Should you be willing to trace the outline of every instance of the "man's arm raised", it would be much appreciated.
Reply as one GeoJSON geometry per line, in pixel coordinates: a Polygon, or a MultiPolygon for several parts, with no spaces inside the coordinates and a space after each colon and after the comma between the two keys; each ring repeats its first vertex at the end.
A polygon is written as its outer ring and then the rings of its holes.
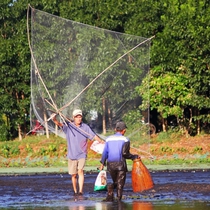
{"type": "Polygon", "coordinates": [[[54,112],[51,116],[52,119],[54,123],[58,126],[62,127],[64,125],[56,119],[57,114],[55,113],[54,112]]]}

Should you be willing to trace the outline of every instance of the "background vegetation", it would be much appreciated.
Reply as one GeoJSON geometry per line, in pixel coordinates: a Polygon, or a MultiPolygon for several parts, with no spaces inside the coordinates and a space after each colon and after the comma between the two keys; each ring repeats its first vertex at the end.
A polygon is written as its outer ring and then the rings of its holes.
{"type": "MultiPolygon", "coordinates": [[[[201,164],[205,165],[206,168],[210,166],[209,150],[210,150],[209,136],[205,136],[193,137],[180,140],[179,136],[177,134],[167,133],[167,135],[158,135],[157,137],[153,137],[150,144],[144,144],[139,146],[139,141],[131,139],[131,153],[140,155],[143,162],[147,165],[175,165],[193,167],[197,167],[201,164]],[[150,147],[150,154],[145,152],[147,147],[150,147]]],[[[29,167],[67,167],[67,160],[66,156],[67,152],[66,140],[62,138],[52,135],[47,139],[45,135],[38,136],[28,136],[21,141],[17,139],[10,141],[0,142],[0,167],[20,167],[22,168],[29,167]]],[[[101,155],[90,149],[88,151],[87,165],[99,167],[101,155]]],[[[132,160],[127,160],[128,165],[132,165],[132,160]]],[[[89,148],[92,142],[89,140],[88,148],[89,148]]]]}
{"type": "MultiPolygon", "coordinates": [[[[151,37],[155,35],[151,47],[150,98],[151,120],[156,126],[158,131],[167,131],[169,128],[169,123],[170,119],[175,119],[175,124],[185,135],[196,135],[202,132],[209,132],[210,90],[210,73],[209,69],[210,57],[209,47],[210,29],[209,25],[210,19],[210,3],[206,0],[176,0],[172,1],[168,0],[108,0],[104,1],[92,0],[80,0],[76,1],[64,0],[33,0],[29,1],[25,0],[2,0],[0,4],[0,106],[0,141],[10,140],[27,133],[29,129],[30,89],[30,53],[27,40],[26,21],[26,16],[28,4],[37,9],[59,16],[79,22],[115,31],[146,37],[151,37]]],[[[144,85],[137,87],[143,99],[148,97],[144,91],[144,85]]],[[[5,154],[11,149],[5,147],[5,154]]],[[[142,109],[148,106],[148,104],[143,104],[142,109]]],[[[128,123],[130,118],[127,116],[128,123]]]]}

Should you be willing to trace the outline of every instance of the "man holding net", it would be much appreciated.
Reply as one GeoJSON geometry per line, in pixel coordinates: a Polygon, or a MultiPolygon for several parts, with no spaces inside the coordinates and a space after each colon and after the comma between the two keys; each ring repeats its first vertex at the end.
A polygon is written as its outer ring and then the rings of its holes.
{"type": "Polygon", "coordinates": [[[56,114],[53,114],[52,119],[56,125],[60,126],[63,130],[66,135],[67,145],[68,170],[68,171],[72,178],[72,183],[75,197],[77,195],[83,195],[84,175],[84,169],[87,156],[87,143],[88,139],[92,140],[96,140],[100,142],[102,142],[102,141],[92,130],[88,125],[82,122],[82,119],[83,115],[81,109],[77,109],[73,111],[73,122],[69,121],[64,123],[59,122],[56,118],[56,114]],[[77,181],[79,186],[79,192],[77,189],[77,181]],[[77,174],[78,176],[78,181],[77,178],[77,174]]]}

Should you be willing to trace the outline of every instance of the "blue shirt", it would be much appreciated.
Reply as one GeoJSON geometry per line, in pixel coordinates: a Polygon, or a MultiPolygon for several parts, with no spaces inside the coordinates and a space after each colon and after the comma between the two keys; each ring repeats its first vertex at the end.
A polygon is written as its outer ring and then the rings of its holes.
{"type": "Polygon", "coordinates": [[[69,159],[76,160],[87,157],[87,143],[88,139],[93,140],[94,136],[96,135],[87,124],[83,123],[81,123],[79,127],[75,127],[77,126],[73,123],[67,122],[67,125],[65,124],[64,123],[62,128],[64,132],[66,135],[67,145],[68,151],[67,156],[69,159]]]}
{"type": "Polygon", "coordinates": [[[107,162],[117,162],[122,161],[122,151],[123,147],[126,142],[129,142],[129,139],[121,134],[121,133],[118,132],[113,135],[109,136],[106,140],[105,146],[104,149],[101,160],[102,163],[106,161],[107,159],[107,162]]]}

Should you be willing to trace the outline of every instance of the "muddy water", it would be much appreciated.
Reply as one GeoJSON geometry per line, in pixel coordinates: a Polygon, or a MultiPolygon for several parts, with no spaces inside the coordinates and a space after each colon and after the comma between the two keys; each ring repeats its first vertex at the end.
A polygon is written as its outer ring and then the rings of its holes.
{"type": "Polygon", "coordinates": [[[55,209],[70,210],[113,210],[111,209],[118,210],[170,210],[205,210],[209,210],[210,208],[210,202],[193,201],[167,201],[157,202],[129,201],[130,200],[118,202],[117,201],[111,202],[102,202],[96,201],[86,200],[84,201],[54,201],[43,203],[31,203],[19,204],[4,208],[0,208],[1,209],[5,209],[9,210],[20,209],[27,210],[31,209],[38,210],[51,210],[55,209]]]}
{"type": "MultiPolygon", "coordinates": [[[[192,171],[165,171],[159,172],[155,171],[151,173],[155,185],[153,189],[139,193],[133,193],[131,185],[131,174],[128,173],[124,190],[122,202],[104,202],[103,200],[106,196],[106,192],[94,192],[93,189],[97,173],[89,172],[85,174],[84,197],[74,197],[72,192],[70,176],[66,173],[62,174],[49,174],[11,175],[0,175],[0,209],[40,209],[44,210],[55,209],[84,210],[90,210],[94,209],[99,210],[106,210],[113,209],[117,210],[124,209],[134,209],[155,210],[166,209],[175,210],[188,209],[192,210],[199,209],[205,210],[210,208],[210,171],[206,170],[202,170],[192,171]]],[[[112,182],[111,181],[108,175],[108,182],[112,182]]]]}

